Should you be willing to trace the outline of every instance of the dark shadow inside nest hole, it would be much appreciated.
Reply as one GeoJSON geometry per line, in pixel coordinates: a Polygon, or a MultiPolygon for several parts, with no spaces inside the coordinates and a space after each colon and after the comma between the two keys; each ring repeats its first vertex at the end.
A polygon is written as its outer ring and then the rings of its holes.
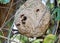
{"type": "Polygon", "coordinates": [[[16,26],[20,26],[20,24],[16,24],[16,26]]]}
{"type": "Polygon", "coordinates": [[[36,9],[36,12],[40,11],[38,10],[40,9],[36,9]]]}
{"type": "Polygon", "coordinates": [[[22,24],[25,24],[27,19],[26,15],[25,17],[23,13],[20,17],[24,19],[21,20],[22,24]]]}
{"type": "Polygon", "coordinates": [[[24,21],[28,19],[27,18],[25,15],[22,20],[24,21]]]}

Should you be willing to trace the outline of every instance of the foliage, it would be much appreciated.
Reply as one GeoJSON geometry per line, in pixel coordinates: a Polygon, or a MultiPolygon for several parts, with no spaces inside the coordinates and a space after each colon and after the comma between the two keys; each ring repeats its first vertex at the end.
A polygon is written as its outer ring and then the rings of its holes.
{"type": "MultiPolygon", "coordinates": [[[[3,39],[1,37],[0,39],[0,43],[3,43],[3,39]]],[[[0,30],[0,35],[3,36],[3,32],[1,31],[0,30]]]]}
{"type": "Polygon", "coordinates": [[[60,19],[60,8],[58,7],[54,10],[53,14],[56,14],[57,12],[57,16],[56,16],[55,20],[59,21],[60,19]]]}
{"type": "Polygon", "coordinates": [[[20,42],[23,43],[28,43],[29,41],[29,39],[25,36],[18,34],[14,35],[11,39],[15,40],[13,39],[15,39],[20,42]]]}
{"type": "MultiPolygon", "coordinates": [[[[47,31],[47,34],[43,41],[43,43],[54,43],[57,38],[56,34],[52,35],[54,34],[51,32],[55,31],[56,32],[54,29],[56,28],[55,23],[56,25],[55,21],[58,22],[60,19],[60,9],[58,5],[55,9],[54,3],[50,3],[50,0],[48,0],[47,5],[47,6],[50,11],[52,18],[51,17],[51,22],[52,26],[51,24],[47,31]]],[[[25,43],[29,43],[30,41],[28,40],[30,39],[25,36],[18,34],[16,34],[12,36],[11,39],[14,40],[16,39],[18,42],[25,43]]],[[[0,3],[5,4],[9,3],[11,1],[9,0],[0,0],[0,3]]],[[[36,39],[36,40],[30,42],[33,43],[40,43],[40,39],[36,39]]],[[[12,21],[10,22],[8,22],[7,26],[10,28],[12,24],[14,22],[12,21]]],[[[0,43],[2,43],[2,39],[0,37],[0,43]]],[[[1,35],[3,36],[3,33],[1,31],[0,34],[1,35]]],[[[60,3],[60,0],[56,1],[59,3],[60,3]]],[[[10,29],[8,30],[11,31],[10,29]]],[[[59,24],[57,24],[57,25],[58,25],[59,24]]],[[[8,33],[9,33],[9,32],[8,31],[8,33]]]]}
{"type": "Polygon", "coordinates": [[[55,39],[56,41],[56,36],[52,34],[50,34],[46,36],[43,42],[44,43],[54,43],[55,39]]]}
{"type": "Polygon", "coordinates": [[[40,39],[37,39],[32,42],[33,43],[40,43],[40,39]]]}

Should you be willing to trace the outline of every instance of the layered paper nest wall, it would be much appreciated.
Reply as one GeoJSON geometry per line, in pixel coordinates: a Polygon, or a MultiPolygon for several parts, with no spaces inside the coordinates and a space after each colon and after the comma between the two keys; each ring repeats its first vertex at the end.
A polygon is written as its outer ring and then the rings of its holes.
{"type": "Polygon", "coordinates": [[[49,25],[50,17],[50,13],[48,9],[47,10],[46,6],[43,5],[41,1],[42,0],[27,0],[17,11],[15,15],[15,23],[20,33],[26,36],[31,37],[38,37],[44,34],[47,29],[49,25]]]}

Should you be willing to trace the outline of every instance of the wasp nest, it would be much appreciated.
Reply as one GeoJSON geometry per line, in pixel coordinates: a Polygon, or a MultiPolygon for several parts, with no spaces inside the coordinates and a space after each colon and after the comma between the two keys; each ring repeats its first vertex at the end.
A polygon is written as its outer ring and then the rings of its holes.
{"type": "Polygon", "coordinates": [[[15,23],[20,33],[29,37],[38,37],[44,34],[45,31],[47,30],[50,18],[50,13],[47,9],[42,3],[41,0],[36,1],[38,0],[27,0],[19,9],[19,11],[18,9],[15,15],[15,23]]]}

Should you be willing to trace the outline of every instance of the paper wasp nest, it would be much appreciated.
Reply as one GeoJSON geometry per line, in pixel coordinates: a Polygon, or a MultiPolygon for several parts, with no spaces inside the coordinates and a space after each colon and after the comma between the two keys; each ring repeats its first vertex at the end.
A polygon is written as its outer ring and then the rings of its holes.
{"type": "Polygon", "coordinates": [[[17,11],[15,15],[15,23],[20,33],[29,37],[38,37],[44,34],[48,27],[49,22],[50,18],[50,13],[47,9],[46,6],[44,6],[41,1],[42,0],[27,0],[17,11]]]}

